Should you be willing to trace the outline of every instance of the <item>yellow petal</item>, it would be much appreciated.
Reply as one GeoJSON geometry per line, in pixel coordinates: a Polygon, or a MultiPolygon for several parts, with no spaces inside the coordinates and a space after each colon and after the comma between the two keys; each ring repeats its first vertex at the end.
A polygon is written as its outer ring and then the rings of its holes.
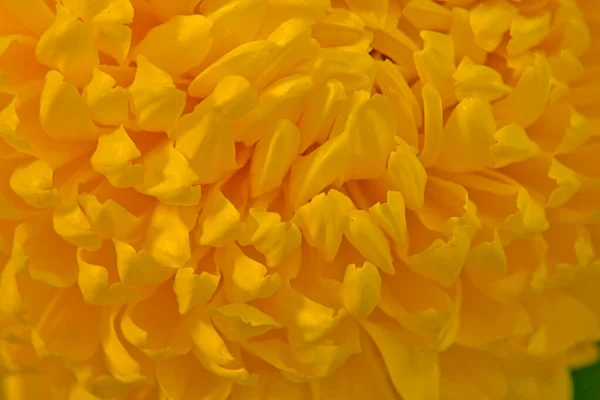
{"type": "Polygon", "coordinates": [[[330,13],[323,18],[317,21],[313,27],[312,33],[314,38],[318,40],[322,47],[342,47],[350,50],[361,51],[368,51],[372,38],[372,33],[365,29],[365,22],[356,14],[344,8],[336,8],[332,9],[330,13]]]}
{"type": "Polygon", "coordinates": [[[423,112],[416,98],[405,79],[395,65],[388,60],[384,61],[376,61],[376,81],[382,92],[385,96],[389,98],[392,92],[397,92],[408,107],[412,113],[412,118],[406,118],[411,119],[417,128],[422,126],[423,120],[423,112]]]}
{"type": "Polygon", "coordinates": [[[345,308],[349,313],[357,318],[364,318],[368,317],[377,305],[379,301],[381,288],[381,278],[377,269],[371,262],[366,262],[358,269],[354,263],[348,266],[345,273],[341,291],[342,300],[345,308]]]}
{"type": "Polygon", "coordinates": [[[332,189],[326,194],[322,193],[316,196],[308,203],[299,208],[296,212],[293,220],[300,228],[304,234],[304,238],[310,246],[320,249],[326,262],[331,262],[338,252],[343,236],[343,219],[347,211],[355,208],[352,201],[342,193],[332,189]]]}
{"type": "Polygon", "coordinates": [[[234,356],[228,348],[225,342],[208,317],[200,315],[193,320],[190,327],[190,335],[194,343],[194,353],[199,361],[208,371],[217,376],[225,378],[231,381],[236,381],[240,382],[249,381],[251,377],[239,359],[234,356]]]}
{"type": "Polygon", "coordinates": [[[393,62],[394,66],[401,74],[406,81],[411,81],[418,77],[418,73],[413,60],[413,56],[415,52],[419,51],[420,45],[415,42],[415,40],[399,29],[392,28],[388,30],[375,30],[373,36],[372,47],[376,50],[385,55],[393,62]]]}
{"type": "Polygon", "coordinates": [[[347,91],[364,90],[369,90],[373,83],[375,72],[375,64],[373,58],[366,53],[358,52],[335,48],[321,49],[321,54],[323,54],[328,66],[328,76],[339,81],[343,84],[347,91]]]}
{"type": "Polygon", "coordinates": [[[210,33],[212,26],[211,20],[202,15],[183,15],[174,17],[168,21],[149,30],[146,35],[134,50],[134,54],[144,56],[156,67],[175,77],[200,64],[208,52],[212,44],[210,33]]]}
{"type": "Polygon", "coordinates": [[[242,117],[254,108],[258,103],[258,94],[251,86],[250,82],[242,76],[231,75],[222,79],[217,85],[209,98],[215,109],[220,115],[229,120],[233,120],[242,117]]]}
{"type": "Polygon", "coordinates": [[[263,310],[288,328],[288,338],[305,342],[316,342],[324,337],[334,330],[346,314],[345,310],[341,309],[337,312],[331,308],[312,300],[288,285],[282,287],[268,303],[261,304],[263,310]]]}
{"type": "Polygon", "coordinates": [[[45,82],[40,101],[40,121],[43,128],[46,133],[53,138],[58,139],[65,139],[80,140],[94,138],[100,135],[98,130],[92,121],[90,113],[84,101],[79,94],[76,87],[69,83],[65,82],[63,77],[58,71],[50,71],[46,76],[45,82]]]}
{"type": "Polygon", "coordinates": [[[424,141],[422,150],[418,158],[425,168],[433,165],[439,156],[443,144],[443,140],[444,131],[443,126],[442,101],[439,93],[435,87],[430,83],[426,83],[423,87],[422,91],[423,103],[424,125],[424,141]]]}
{"type": "Polygon", "coordinates": [[[397,122],[394,112],[386,98],[380,95],[376,95],[358,106],[355,112],[350,115],[346,127],[346,131],[350,138],[350,145],[352,153],[348,169],[344,175],[344,180],[377,179],[386,173],[386,161],[395,146],[395,137],[397,129],[397,122]]]}
{"type": "Polygon", "coordinates": [[[125,239],[131,237],[139,227],[140,220],[134,215],[127,210],[120,204],[113,200],[109,199],[102,203],[93,195],[80,195],[78,201],[82,208],[94,232],[105,238],[112,238],[125,239]]]}
{"type": "Polygon", "coordinates": [[[283,119],[277,122],[273,133],[260,139],[255,148],[250,171],[251,181],[251,192],[253,197],[257,197],[274,189],[280,186],[290,167],[296,158],[299,149],[300,141],[300,133],[297,127],[288,120],[283,119]]]}
{"type": "Polygon", "coordinates": [[[221,277],[204,271],[197,275],[193,268],[185,267],[177,270],[174,282],[174,291],[177,298],[178,308],[180,314],[185,314],[197,304],[202,304],[208,302],[217,289],[221,277]]]}
{"type": "Polygon", "coordinates": [[[235,139],[247,145],[251,145],[255,143],[267,133],[273,130],[280,119],[288,119],[294,123],[297,121],[313,88],[313,81],[309,76],[296,75],[284,78],[274,83],[262,92],[259,97],[258,105],[244,117],[236,121],[232,125],[235,139]]]}
{"type": "Polygon", "coordinates": [[[403,342],[400,335],[396,332],[397,328],[392,326],[382,325],[365,320],[361,324],[372,338],[381,353],[391,379],[398,393],[406,400],[416,400],[435,399],[439,398],[439,382],[440,376],[437,355],[434,353],[430,353],[403,342]]]}
{"type": "Polygon", "coordinates": [[[498,120],[515,123],[525,128],[530,126],[541,116],[547,105],[550,92],[551,82],[551,71],[548,62],[544,56],[536,55],[532,66],[526,68],[514,89],[509,93],[507,97],[494,104],[493,109],[496,120],[498,120]]]}
{"type": "Polygon", "coordinates": [[[139,56],[137,60],[137,66],[135,78],[129,89],[132,99],[133,109],[137,118],[137,123],[141,129],[153,132],[163,132],[170,133],[175,125],[185,106],[186,96],[185,92],[178,90],[173,83],[171,76],[167,73],[150,63],[146,57],[139,56]]]}
{"type": "Polygon", "coordinates": [[[388,10],[388,2],[384,0],[377,0],[368,4],[364,3],[359,0],[349,0],[346,2],[351,10],[363,19],[369,28],[377,28],[382,29],[385,25],[385,20],[388,10]]]}
{"type": "Polygon", "coordinates": [[[267,10],[268,0],[237,0],[231,1],[215,0],[201,1],[199,12],[207,17],[212,22],[211,37],[218,46],[214,46],[211,50],[210,54],[211,58],[215,55],[220,56],[234,48],[253,39],[256,35],[263,22],[267,10]],[[237,29],[230,29],[235,26],[237,29]]]}
{"type": "Polygon", "coordinates": [[[398,190],[402,195],[407,207],[414,210],[418,210],[423,206],[424,202],[425,189],[427,181],[427,174],[425,168],[416,155],[416,149],[412,148],[407,144],[403,140],[399,139],[396,151],[392,152],[388,161],[388,175],[394,189],[398,190]]]}
{"type": "Polygon", "coordinates": [[[215,190],[209,199],[200,218],[202,222],[202,229],[199,238],[200,245],[223,246],[231,243],[241,235],[243,227],[240,220],[240,213],[232,203],[224,196],[220,190],[215,190]]]}
{"type": "Polygon", "coordinates": [[[10,186],[12,190],[28,204],[34,207],[39,208],[49,207],[58,203],[58,191],[53,184],[53,170],[47,163],[41,160],[35,160],[14,170],[10,178],[10,186]]]}
{"type": "Polygon", "coordinates": [[[87,303],[99,305],[104,305],[123,304],[134,298],[134,293],[126,286],[122,283],[117,281],[116,272],[116,254],[112,243],[106,241],[105,246],[99,248],[97,252],[90,252],[80,249],[77,256],[79,269],[78,278],[78,284],[81,290],[82,296],[87,303]]]}
{"type": "Polygon", "coordinates": [[[454,109],[445,126],[443,144],[435,167],[448,172],[457,172],[474,171],[482,169],[489,165],[491,161],[490,148],[495,143],[494,136],[496,126],[491,107],[487,101],[476,98],[465,98],[454,109]]]}
{"type": "Polygon", "coordinates": [[[494,51],[501,41],[505,33],[509,30],[512,22],[519,12],[517,7],[506,0],[497,0],[490,2],[480,3],[471,10],[469,16],[470,24],[475,36],[476,43],[484,50],[490,52],[494,51]]]}
{"type": "Polygon", "coordinates": [[[62,3],[73,13],[84,20],[97,22],[109,20],[125,24],[132,21],[134,14],[134,9],[130,0],[103,0],[92,2],[73,0],[63,0],[62,3]]]}
{"type": "Polygon", "coordinates": [[[162,283],[173,274],[171,269],[159,264],[148,251],[144,250],[136,251],[136,249],[127,243],[116,240],[113,240],[117,259],[117,267],[120,279],[124,283],[131,286],[142,285],[156,285],[162,283]]]}
{"type": "Polygon", "coordinates": [[[95,18],[95,20],[99,20],[99,22],[95,24],[95,30],[98,49],[103,52],[111,56],[120,64],[124,63],[129,53],[132,39],[132,30],[127,26],[123,25],[108,18],[106,22],[104,21],[106,13],[100,18],[95,18]]]}
{"type": "Polygon", "coordinates": [[[126,343],[117,325],[119,321],[117,312],[111,312],[105,323],[102,333],[102,347],[105,357],[106,369],[117,379],[122,382],[142,382],[149,379],[149,372],[147,363],[134,356],[134,354],[126,343]]]}
{"type": "Polygon", "coordinates": [[[117,126],[124,124],[129,118],[129,94],[125,89],[119,86],[115,87],[116,81],[109,75],[103,72],[98,69],[94,69],[91,82],[84,88],[83,95],[88,108],[94,121],[100,125],[117,126]]]}
{"type": "Polygon", "coordinates": [[[189,235],[189,229],[183,220],[176,207],[166,205],[158,203],[152,215],[149,225],[145,247],[156,261],[164,266],[175,268],[181,268],[191,257],[191,253],[189,235]]]}
{"type": "Polygon", "coordinates": [[[346,91],[342,83],[334,79],[330,79],[318,93],[310,102],[297,123],[301,138],[299,152],[303,152],[316,141],[323,142],[322,137],[326,139],[334,123],[336,115],[342,104],[347,98],[346,91]]]}
{"type": "Polygon", "coordinates": [[[296,210],[307,201],[320,192],[326,187],[336,181],[342,175],[348,164],[351,156],[350,151],[349,139],[347,135],[340,135],[330,139],[307,156],[302,158],[292,166],[290,178],[290,202],[292,209],[296,210]]]}
{"type": "Polygon", "coordinates": [[[404,248],[407,246],[407,227],[405,213],[405,202],[401,192],[389,190],[387,194],[387,203],[377,203],[371,207],[369,211],[374,221],[388,236],[394,240],[395,245],[404,248]]]}
{"type": "Polygon", "coordinates": [[[451,23],[451,11],[436,2],[429,0],[413,0],[406,5],[402,11],[403,14],[411,24],[420,30],[429,30],[441,32],[446,32],[450,29],[451,23]]]}
{"type": "Polygon", "coordinates": [[[517,15],[512,21],[510,32],[511,38],[508,42],[507,47],[508,54],[511,55],[518,54],[534,47],[541,43],[546,36],[550,33],[550,25],[552,16],[550,12],[546,12],[532,17],[528,17],[521,15],[517,15]]]}
{"type": "Polygon", "coordinates": [[[224,288],[227,299],[231,302],[246,302],[254,299],[267,298],[271,296],[276,292],[280,285],[281,281],[279,274],[267,274],[267,267],[245,255],[235,244],[216,249],[215,258],[217,265],[221,268],[224,279],[224,288]]]}
{"type": "Polygon", "coordinates": [[[96,150],[90,159],[92,167],[97,171],[103,174],[114,187],[121,188],[136,186],[142,183],[144,178],[144,167],[140,164],[131,164],[142,155],[122,126],[111,133],[107,133],[99,138],[96,150]]]}
{"type": "Polygon", "coordinates": [[[540,150],[537,144],[528,137],[527,134],[521,126],[514,124],[508,124],[497,131],[494,135],[496,142],[490,149],[495,168],[496,167],[502,167],[514,163],[520,162],[533,157],[539,154],[540,150]]]}
{"type": "Polygon", "coordinates": [[[177,304],[170,279],[162,285],[152,295],[134,303],[129,303],[123,314],[120,325],[124,338],[129,342],[144,352],[147,356],[165,358],[189,353],[192,345],[190,335],[186,323],[179,314],[177,304]],[[156,318],[158,309],[160,312],[160,318],[156,318]]]}
{"type": "Polygon", "coordinates": [[[395,271],[389,241],[367,212],[363,210],[354,210],[348,212],[345,217],[345,224],[344,234],[347,239],[365,258],[387,274],[394,275],[395,271]]]}
{"type": "Polygon", "coordinates": [[[79,86],[87,84],[91,80],[93,68],[99,65],[99,58],[94,37],[93,28],[90,23],[82,22],[66,8],[61,5],[57,5],[57,16],[53,23],[41,36],[36,49],[36,57],[42,63],[61,72],[69,82],[79,86]]]}
{"type": "Polygon", "coordinates": [[[291,253],[300,246],[302,240],[302,236],[298,227],[294,222],[281,222],[281,216],[277,213],[250,209],[246,231],[243,237],[238,242],[243,245],[252,245],[257,250],[265,256],[266,266],[273,267],[279,264],[291,253]]]}
{"type": "Polygon", "coordinates": [[[92,231],[92,227],[75,198],[62,203],[54,209],[53,216],[53,225],[55,232],[68,242],[80,248],[84,248],[90,250],[98,249],[101,245],[101,238],[92,231]]]}
{"type": "Polygon", "coordinates": [[[256,79],[272,61],[274,56],[279,50],[278,46],[273,42],[266,40],[259,40],[246,43],[237,47],[222,57],[217,61],[205,69],[189,84],[188,89],[190,96],[200,98],[204,98],[208,97],[219,83],[228,75],[237,75],[245,78],[253,85],[256,79]]]}
{"type": "Polygon", "coordinates": [[[465,56],[462,60],[453,76],[456,84],[456,97],[460,100],[470,97],[477,97],[483,100],[491,102],[500,98],[510,91],[510,87],[503,83],[502,77],[499,72],[485,65],[477,65],[469,58],[465,56]]]}
{"type": "Polygon", "coordinates": [[[450,31],[450,35],[453,39],[455,52],[456,61],[459,62],[465,57],[469,58],[477,64],[482,64],[486,62],[487,52],[476,44],[474,32],[469,21],[470,15],[469,10],[461,7],[452,7],[451,11],[452,15],[452,19],[450,31]]]}
{"type": "Polygon", "coordinates": [[[153,196],[165,203],[173,205],[182,205],[189,206],[198,204],[201,196],[201,189],[198,183],[198,177],[190,167],[187,160],[183,154],[173,147],[172,143],[166,143],[146,156],[144,160],[144,183],[136,188],[141,192],[153,196]]]}
{"type": "Polygon", "coordinates": [[[227,122],[215,115],[214,111],[200,108],[192,113],[184,115],[179,121],[173,133],[175,140],[175,149],[185,156],[196,177],[196,182],[203,184],[216,182],[237,167],[235,156],[235,144],[231,128],[227,122]],[[219,157],[214,157],[214,154],[219,154],[219,157]]]}
{"type": "Polygon", "coordinates": [[[244,341],[250,338],[261,335],[273,329],[277,329],[283,327],[277,321],[257,308],[244,303],[230,303],[215,308],[211,318],[217,328],[230,340],[236,342],[244,341]]]}
{"type": "Polygon", "coordinates": [[[454,50],[452,39],[450,36],[431,31],[422,31],[420,34],[424,42],[424,49],[414,54],[414,62],[420,77],[423,84],[430,83],[435,87],[441,96],[442,104],[444,108],[455,103],[456,99],[452,82],[452,77],[456,70],[454,50]]]}

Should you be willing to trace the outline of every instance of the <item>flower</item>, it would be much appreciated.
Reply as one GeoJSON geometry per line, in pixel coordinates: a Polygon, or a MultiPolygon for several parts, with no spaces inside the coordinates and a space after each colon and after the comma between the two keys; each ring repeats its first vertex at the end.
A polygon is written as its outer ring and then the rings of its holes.
{"type": "Polygon", "coordinates": [[[594,361],[600,332],[600,80],[600,14],[595,0],[1,0],[0,9],[0,373],[5,399],[90,400],[94,399],[227,400],[258,399],[559,400],[571,398],[569,369],[594,361]]]}

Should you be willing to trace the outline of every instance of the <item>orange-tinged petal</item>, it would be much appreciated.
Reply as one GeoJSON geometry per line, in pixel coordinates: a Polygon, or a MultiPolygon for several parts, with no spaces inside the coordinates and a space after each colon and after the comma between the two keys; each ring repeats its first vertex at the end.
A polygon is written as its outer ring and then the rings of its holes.
{"type": "Polygon", "coordinates": [[[113,200],[109,199],[102,203],[93,195],[80,195],[78,201],[81,206],[92,229],[95,233],[104,238],[110,238],[125,239],[131,237],[139,227],[140,219],[131,213],[120,204],[113,200]]]}
{"type": "Polygon", "coordinates": [[[113,240],[117,259],[117,268],[120,279],[125,284],[133,286],[140,285],[155,285],[163,282],[172,275],[173,271],[169,268],[158,263],[148,251],[144,250],[136,251],[136,249],[127,243],[116,240],[113,240]]]}
{"type": "Polygon", "coordinates": [[[152,65],[173,76],[177,76],[200,64],[208,52],[212,44],[210,33],[212,26],[211,20],[202,15],[181,15],[174,17],[168,21],[151,29],[133,51],[135,55],[140,55],[146,57],[152,65]]]}
{"type": "Polygon", "coordinates": [[[344,222],[344,234],[347,239],[365,258],[381,270],[387,274],[394,275],[395,272],[393,264],[393,260],[389,242],[382,230],[377,226],[368,212],[363,210],[352,210],[346,214],[344,222]]]}
{"type": "Polygon", "coordinates": [[[228,380],[217,377],[206,370],[192,354],[181,356],[158,361],[156,368],[156,378],[164,394],[168,399],[175,400],[192,400],[196,399],[211,400],[226,400],[230,397],[232,383],[228,380]]]}
{"type": "Polygon", "coordinates": [[[92,231],[92,227],[86,216],[75,198],[62,203],[54,209],[52,218],[54,230],[65,240],[70,243],[79,248],[84,248],[88,250],[97,250],[101,245],[101,240],[99,236],[92,231]]]}
{"type": "Polygon", "coordinates": [[[229,120],[234,120],[242,117],[254,108],[258,103],[258,94],[252,87],[249,81],[244,77],[235,75],[231,75],[222,79],[217,85],[209,98],[216,111],[222,116],[229,120]]]}
{"type": "Polygon", "coordinates": [[[166,3],[161,0],[145,0],[146,6],[158,16],[160,20],[166,20],[179,15],[187,15],[192,14],[194,9],[200,2],[200,0],[173,0],[166,3]]]}
{"type": "Polygon", "coordinates": [[[140,128],[152,132],[163,132],[170,133],[174,127],[179,117],[183,111],[186,99],[186,93],[176,88],[170,75],[152,64],[147,58],[140,56],[137,59],[137,66],[135,78],[132,84],[128,89],[131,95],[133,110],[137,118],[136,119],[140,128]]]}
{"type": "Polygon", "coordinates": [[[58,69],[68,81],[78,86],[82,86],[88,83],[92,76],[93,68],[99,65],[99,57],[94,37],[93,28],[90,23],[80,21],[70,10],[61,5],[57,5],[57,16],[53,23],[41,36],[36,49],[36,57],[42,63],[52,68],[58,69]]]}
{"type": "Polygon", "coordinates": [[[9,13],[21,23],[25,25],[29,30],[39,36],[51,26],[55,18],[50,5],[42,0],[33,0],[26,3],[16,0],[4,0],[4,6],[9,13]]]}
{"type": "Polygon", "coordinates": [[[43,356],[62,356],[74,361],[83,361],[90,358],[100,346],[100,334],[101,310],[97,308],[84,303],[77,287],[66,289],[61,289],[53,296],[33,330],[32,335],[32,341],[38,353],[43,356]],[[72,321],[77,321],[77,329],[73,327],[72,321]]]}
{"type": "Polygon", "coordinates": [[[380,298],[381,284],[381,278],[377,268],[371,263],[367,261],[359,268],[354,264],[349,265],[346,270],[343,281],[341,291],[342,300],[345,308],[349,313],[357,318],[364,318],[368,317],[378,304],[380,298]]]}

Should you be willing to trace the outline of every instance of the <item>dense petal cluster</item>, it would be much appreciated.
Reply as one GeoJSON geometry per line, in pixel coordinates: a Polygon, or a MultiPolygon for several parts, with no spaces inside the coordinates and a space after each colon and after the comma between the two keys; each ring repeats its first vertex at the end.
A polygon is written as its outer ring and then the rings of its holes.
{"type": "Polygon", "coordinates": [[[5,400],[159,399],[164,400],[365,400],[566,400],[571,396],[569,369],[594,360],[600,332],[600,11],[596,0],[0,0],[0,376],[5,400]]]}

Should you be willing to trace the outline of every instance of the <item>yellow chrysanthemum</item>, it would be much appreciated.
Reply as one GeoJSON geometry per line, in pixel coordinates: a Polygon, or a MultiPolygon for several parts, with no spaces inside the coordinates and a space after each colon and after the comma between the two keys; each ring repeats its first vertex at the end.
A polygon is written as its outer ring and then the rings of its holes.
{"type": "Polygon", "coordinates": [[[600,330],[600,9],[595,0],[0,0],[0,375],[4,400],[160,399],[165,400],[563,400],[571,398],[570,368],[593,361],[600,330]]]}

